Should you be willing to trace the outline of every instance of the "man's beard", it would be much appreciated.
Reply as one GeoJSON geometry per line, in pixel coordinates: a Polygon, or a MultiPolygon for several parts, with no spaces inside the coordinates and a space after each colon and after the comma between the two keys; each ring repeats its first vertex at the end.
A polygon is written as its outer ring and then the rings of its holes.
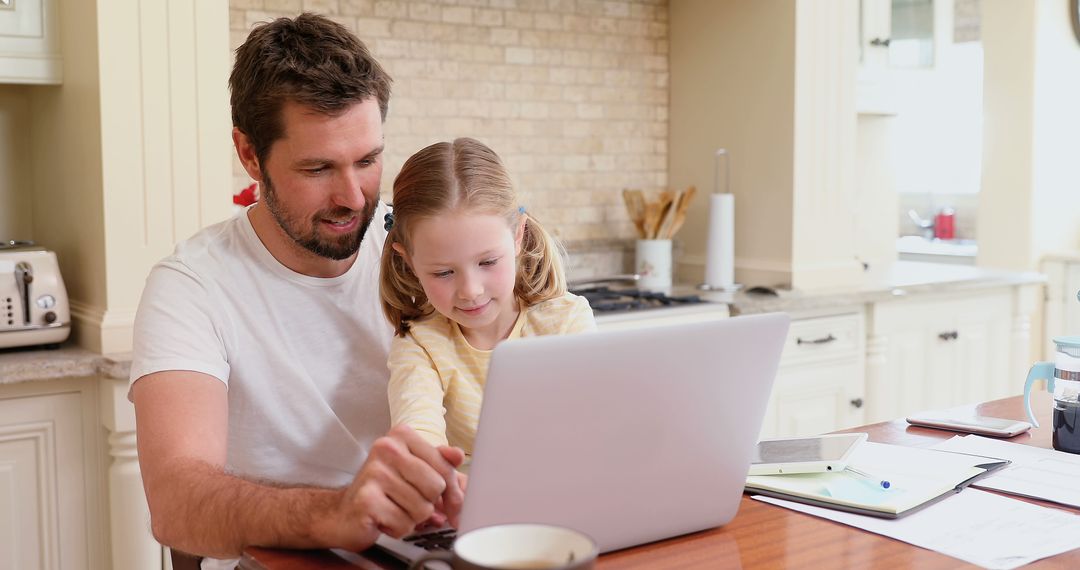
{"type": "Polygon", "coordinates": [[[318,211],[305,226],[304,221],[285,212],[277,201],[275,191],[269,176],[264,174],[260,190],[260,197],[265,203],[268,210],[284,232],[298,244],[309,251],[321,257],[336,260],[344,260],[356,253],[360,246],[375,212],[377,200],[367,200],[362,213],[345,208],[318,211]],[[321,238],[318,231],[322,219],[333,219],[337,220],[350,217],[358,214],[361,222],[354,232],[331,239],[321,238]]]}

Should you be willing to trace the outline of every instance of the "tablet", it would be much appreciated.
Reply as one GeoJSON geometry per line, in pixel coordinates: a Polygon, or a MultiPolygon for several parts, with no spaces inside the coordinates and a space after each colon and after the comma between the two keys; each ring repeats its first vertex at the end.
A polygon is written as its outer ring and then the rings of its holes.
{"type": "Polygon", "coordinates": [[[867,433],[848,433],[806,437],[759,440],[754,457],[750,466],[749,475],[762,475],[812,473],[843,470],[852,454],[859,444],[867,439],[867,433]]]}

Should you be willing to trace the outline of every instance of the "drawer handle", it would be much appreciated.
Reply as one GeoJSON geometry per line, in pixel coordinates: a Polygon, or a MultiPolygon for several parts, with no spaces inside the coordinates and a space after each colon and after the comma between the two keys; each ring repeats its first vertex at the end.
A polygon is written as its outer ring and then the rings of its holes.
{"type": "Polygon", "coordinates": [[[862,407],[864,403],[862,398],[857,398],[850,400],[850,404],[856,408],[860,408],[862,407]]]}
{"type": "Polygon", "coordinates": [[[807,344],[811,344],[816,345],[824,344],[838,340],[835,336],[830,333],[825,337],[812,340],[805,340],[801,338],[797,338],[797,345],[807,344]]]}
{"type": "Polygon", "coordinates": [[[939,339],[945,341],[952,340],[956,340],[958,337],[958,331],[949,331],[947,332],[943,332],[938,335],[939,339]]]}

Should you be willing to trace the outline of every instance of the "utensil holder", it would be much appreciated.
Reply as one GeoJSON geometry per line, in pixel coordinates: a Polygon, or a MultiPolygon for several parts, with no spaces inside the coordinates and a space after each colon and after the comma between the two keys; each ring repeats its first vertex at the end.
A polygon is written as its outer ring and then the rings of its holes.
{"type": "Polygon", "coordinates": [[[651,290],[668,289],[672,286],[672,239],[644,239],[636,241],[635,262],[635,271],[640,277],[637,285],[639,289],[651,290]]]}

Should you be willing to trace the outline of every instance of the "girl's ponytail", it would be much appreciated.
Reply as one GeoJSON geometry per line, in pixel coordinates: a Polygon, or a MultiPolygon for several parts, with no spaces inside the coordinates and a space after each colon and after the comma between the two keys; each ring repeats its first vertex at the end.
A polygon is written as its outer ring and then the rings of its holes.
{"type": "Polygon", "coordinates": [[[520,253],[518,259],[518,273],[515,286],[515,295],[530,305],[563,296],[567,290],[563,261],[563,254],[556,241],[535,218],[523,212],[524,227],[520,253]]]}
{"type": "Polygon", "coordinates": [[[432,311],[419,280],[408,266],[403,256],[393,248],[392,230],[388,235],[384,245],[381,261],[380,295],[385,315],[394,328],[396,336],[403,336],[409,331],[409,322],[424,317],[432,311]]]}

